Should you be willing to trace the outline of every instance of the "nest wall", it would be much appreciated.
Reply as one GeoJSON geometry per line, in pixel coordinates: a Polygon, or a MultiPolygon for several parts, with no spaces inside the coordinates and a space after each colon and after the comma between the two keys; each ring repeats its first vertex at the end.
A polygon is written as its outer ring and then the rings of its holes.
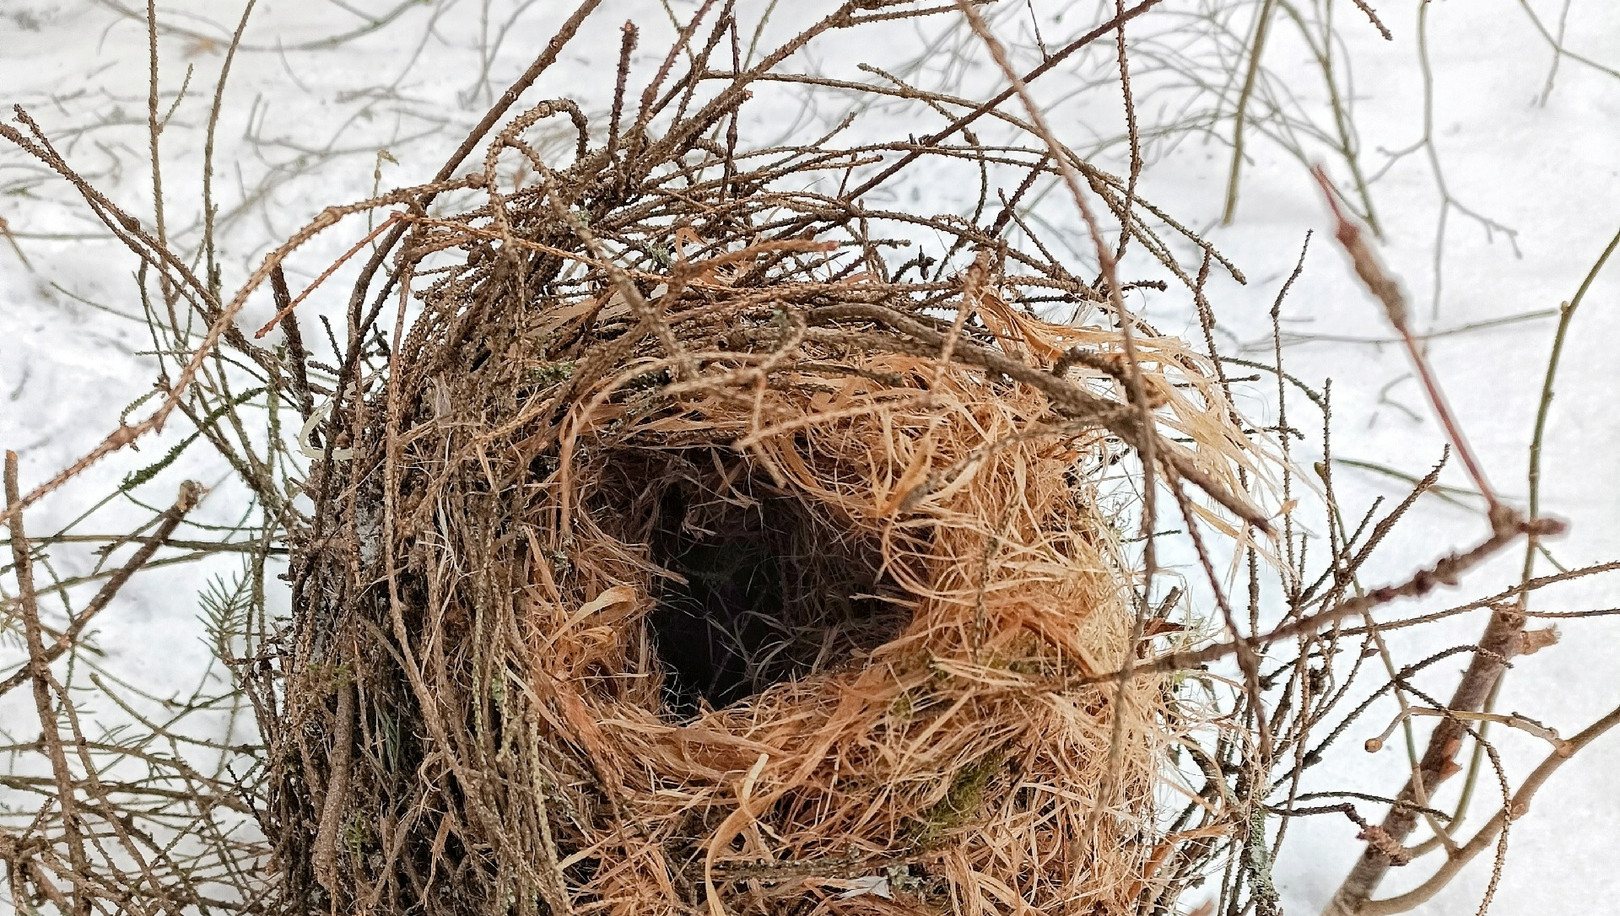
{"type": "MultiPolygon", "coordinates": [[[[323,737],[302,744],[311,879],[345,906],[443,896],[468,912],[527,894],[540,909],[681,913],[716,905],[726,912],[1127,912],[1143,888],[1167,721],[1159,678],[1077,688],[1075,683],[1123,665],[1136,611],[1110,516],[1097,506],[1097,475],[1121,450],[1105,429],[1056,416],[1046,394],[970,365],[873,346],[874,323],[820,335],[745,291],[713,287],[702,320],[672,321],[685,361],[648,340],[614,374],[578,391],[554,424],[524,408],[575,377],[546,344],[569,336],[567,309],[545,306],[451,346],[420,351],[422,387],[377,399],[371,417],[406,414],[393,436],[371,434],[346,466],[353,508],[333,521],[359,533],[355,550],[303,552],[310,625],[288,688],[290,706],[323,737]],[[763,627],[729,615],[719,638],[697,633],[714,602],[682,610],[703,573],[688,557],[706,551],[768,559],[776,601],[749,601],[763,627]],[[717,696],[683,679],[682,665],[705,651],[737,662],[743,684],[717,696]],[[717,334],[757,342],[759,350],[725,350],[717,334]]],[[[1083,342],[1100,353],[1119,346],[1107,333],[1014,317],[995,345],[1011,358],[1029,359],[1033,340],[1058,353],[1083,342]]]]}

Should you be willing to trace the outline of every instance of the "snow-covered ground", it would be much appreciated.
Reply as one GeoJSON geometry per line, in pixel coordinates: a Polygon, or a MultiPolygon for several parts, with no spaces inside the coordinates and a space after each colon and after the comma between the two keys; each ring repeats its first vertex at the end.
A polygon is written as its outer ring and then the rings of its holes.
{"type": "MultiPolygon", "coordinates": [[[[1315,0],[1304,13],[1334,15],[1336,64],[1347,84],[1390,268],[1404,280],[1439,377],[1491,480],[1509,501],[1524,504],[1529,440],[1560,303],[1569,299],[1620,225],[1620,73],[1620,9],[1598,0],[1490,0],[1426,4],[1437,178],[1426,149],[1416,3],[1378,4],[1395,40],[1383,42],[1352,4],[1315,0]],[[1576,56],[1558,59],[1528,10],[1576,56]]],[[[215,176],[225,288],[324,206],[425,179],[571,7],[559,1],[265,2],[254,14],[227,90],[215,176]]],[[[1282,313],[1289,371],[1312,385],[1335,378],[1335,457],[1359,463],[1338,466],[1339,497],[1351,514],[1403,487],[1366,464],[1420,476],[1437,460],[1444,440],[1388,327],[1332,243],[1321,197],[1299,159],[1255,131],[1235,223],[1219,227],[1230,148],[1201,133],[1152,146],[1141,192],[1207,236],[1250,277],[1246,287],[1217,276],[1210,289],[1227,350],[1267,359],[1270,306],[1310,230],[1318,232],[1282,313]]],[[[153,379],[130,256],[107,240],[69,189],[12,149],[0,150],[0,211],[10,235],[0,241],[0,444],[19,453],[25,490],[87,453],[153,379]]],[[[0,102],[24,104],[71,162],[128,210],[151,219],[145,24],[117,0],[8,0],[0,9],[0,102]]],[[[1620,558],[1620,417],[1613,404],[1620,367],[1620,264],[1612,264],[1588,291],[1565,349],[1543,457],[1542,506],[1572,526],[1552,553],[1567,568],[1620,558]]],[[[1620,889],[1600,850],[1620,844],[1620,802],[1609,775],[1620,765],[1620,736],[1610,736],[1567,764],[1514,828],[1496,912],[1603,912],[1620,889]]],[[[170,235],[194,240],[207,106],[240,5],[210,0],[159,4],[162,107],[175,106],[161,140],[170,235]]],[[[101,641],[115,670],[157,694],[189,691],[209,661],[192,597],[217,565],[146,572],[100,620],[101,641]]],[[[1567,622],[1562,645],[1517,662],[1498,705],[1572,734],[1619,702],[1620,622],[1601,618],[1567,622]]],[[[570,96],[604,107],[622,20],[632,16],[648,30],[636,63],[650,67],[666,7],[647,0],[611,2],[530,99],[570,96]]],[[[1296,821],[1276,874],[1289,913],[1315,913],[1343,876],[1358,848],[1348,821],[1325,816],[1296,821]]],[[[1368,582],[1394,580],[1485,533],[1479,512],[1426,498],[1369,568],[1368,582]]],[[[130,471],[154,461],[183,431],[102,464],[28,513],[32,531],[57,531],[130,471]]],[[[1186,62],[1213,47],[1194,38],[1201,16],[1222,16],[1244,33],[1258,5],[1173,0],[1140,21],[1141,34],[1186,62]]],[[[1079,149],[1121,128],[1091,120],[1117,111],[1105,70],[1099,87],[1071,94],[1087,71],[1048,77],[1053,129],[1079,149]]],[[[1279,15],[1265,66],[1314,122],[1329,124],[1320,73],[1288,19],[1279,15]]],[[[1094,3],[1007,3],[997,26],[1009,41],[1028,40],[1036,23],[1050,46],[1096,22],[1094,3]]],[[[1358,730],[1315,781],[1380,794],[1394,791],[1404,768],[1398,751],[1362,755],[1358,730]]],[[[1438,627],[1395,632],[1395,656],[1410,661],[1475,637],[1479,614],[1438,627]]],[[[303,286],[365,231],[352,227],[320,237],[290,262],[290,280],[303,286]]],[[[1536,610],[1584,610],[1615,606],[1613,580],[1595,579],[1535,599],[1536,610]]],[[[1143,119],[1162,124],[1188,95],[1143,60],[1143,119]]],[[[1422,912],[1472,913],[1490,868],[1482,861],[1422,912]]],[[[1161,329],[1198,333],[1191,304],[1170,294],[1136,303],[1161,329]]],[[[1487,595],[1515,581],[1522,556],[1510,551],[1450,595],[1487,595]]],[[[1521,775],[1546,753],[1535,737],[1495,732],[1511,773],[1521,775]]],[[[900,60],[915,52],[901,46],[827,49],[817,66],[900,60]]],[[[965,32],[926,59],[918,79],[951,75],[950,48],[985,59],[965,32]]],[[[211,496],[199,518],[226,524],[242,511],[228,484],[211,496]]],[[[211,485],[228,477],[196,448],[176,468],[211,485]]],[[[1275,419],[1269,384],[1258,385],[1243,406],[1259,419],[1275,419]]],[[[108,531],[146,512],[117,502],[101,510],[108,531]]],[[[270,316],[267,295],[249,307],[241,325],[254,328],[270,316]]],[[[996,80],[982,63],[954,74],[971,86],[996,80]]],[[[1308,139],[1300,141],[1344,182],[1344,169],[1308,139]]],[[[1441,666],[1429,684],[1440,692],[1460,663],[1441,666]]],[[[1467,485],[1453,468],[1444,482],[1467,485]]]]}

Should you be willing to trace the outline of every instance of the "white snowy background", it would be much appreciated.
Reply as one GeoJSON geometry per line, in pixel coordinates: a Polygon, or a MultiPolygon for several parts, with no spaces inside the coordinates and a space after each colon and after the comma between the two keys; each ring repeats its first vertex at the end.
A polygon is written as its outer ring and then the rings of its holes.
{"type": "MultiPolygon", "coordinates": [[[[1528,446],[1558,309],[1573,293],[1620,225],[1620,44],[1620,7],[1602,0],[1446,0],[1427,7],[1435,171],[1425,148],[1417,2],[1376,3],[1395,40],[1383,41],[1350,2],[1299,3],[1307,16],[1334,15],[1336,64],[1346,80],[1390,268],[1403,279],[1441,381],[1492,482],[1515,505],[1525,501],[1528,446]],[[1565,36],[1562,60],[1540,28],[1565,36]]],[[[425,179],[573,5],[559,1],[263,0],[253,15],[226,94],[215,172],[225,287],[230,290],[267,250],[327,206],[425,179]]],[[[1249,275],[1247,287],[1220,278],[1210,289],[1226,350],[1263,361],[1270,352],[1268,311],[1309,230],[1316,230],[1302,276],[1283,306],[1289,371],[1312,385],[1333,377],[1335,456],[1420,476],[1438,459],[1444,440],[1390,331],[1334,246],[1321,197],[1300,160],[1254,129],[1235,223],[1220,227],[1231,121],[1151,146],[1141,193],[1202,232],[1249,275]]],[[[0,325],[0,446],[19,452],[24,490],[70,464],[115,427],[125,406],[153,383],[130,255],[109,242],[66,187],[10,148],[0,150],[0,325]]],[[[116,0],[5,0],[0,5],[0,103],[25,105],[70,161],[126,209],[149,221],[153,205],[146,129],[147,44],[143,13],[116,0]]],[[[1620,264],[1611,265],[1589,290],[1566,346],[1544,454],[1543,509],[1570,522],[1570,534],[1550,547],[1565,567],[1620,559],[1620,264]]],[[[1620,736],[1609,736],[1568,764],[1515,825],[1496,913],[1607,912],[1620,896],[1612,849],[1620,844],[1620,736]]],[[[162,106],[175,106],[161,146],[171,236],[195,243],[206,114],[238,2],[159,2],[162,106]]],[[[100,620],[100,641],[112,669],[157,695],[188,692],[209,667],[194,595],[217,570],[203,564],[143,573],[100,620]]],[[[1620,702],[1620,621],[1568,621],[1561,645],[1516,663],[1499,704],[1572,734],[1620,702]]],[[[633,17],[647,29],[635,65],[651,68],[667,7],[650,0],[610,2],[529,99],[569,96],[600,110],[610,95],[619,24],[633,17]]],[[[1348,869],[1359,847],[1347,820],[1323,816],[1295,821],[1276,874],[1288,913],[1316,913],[1348,869]]],[[[1105,56],[1037,83],[1055,131],[1079,150],[1122,130],[1105,56]]],[[[1364,582],[1392,581],[1485,533],[1479,512],[1426,498],[1372,564],[1364,582]]],[[[1243,39],[1260,4],[1169,0],[1133,28],[1154,50],[1197,70],[1220,45],[1199,30],[1222,20],[1243,39]]],[[[854,62],[919,59],[916,77],[993,86],[999,79],[970,35],[961,30],[935,42],[816,50],[808,65],[847,71],[854,62]]],[[[31,531],[57,531],[182,433],[105,463],[28,512],[31,531]]],[[[1104,19],[1095,3],[1003,2],[996,30],[1028,56],[1036,27],[1050,47],[1104,19]]],[[[1368,757],[1358,746],[1387,720],[1370,714],[1311,782],[1390,794],[1403,776],[1399,750],[1368,757]]],[[[1282,16],[1264,63],[1297,112],[1329,124],[1320,71],[1282,16]]],[[[1161,124],[1212,99],[1164,78],[1142,59],[1142,117],[1161,124]]],[[[1395,657],[1411,661],[1472,638],[1484,624],[1478,614],[1437,627],[1396,632],[1395,657]]],[[[176,469],[216,485],[199,519],[225,523],[242,512],[241,497],[199,446],[176,469]]],[[[1387,610],[1393,616],[1493,592],[1514,582],[1523,556],[1511,550],[1447,596],[1387,610]]],[[[1404,487],[1387,474],[1338,465],[1339,498],[1354,517],[1376,496],[1400,497],[1404,487]]],[[[290,281],[300,287],[365,232],[356,222],[319,239],[289,262],[290,281]]],[[[1620,605],[1613,581],[1599,578],[1536,598],[1536,610],[1585,610],[1620,605]]],[[[1173,293],[1134,301],[1161,330],[1198,334],[1191,304],[1173,293]]],[[[1479,862],[1422,913],[1471,914],[1490,869],[1479,862]]],[[[1494,732],[1511,772],[1520,776],[1547,753],[1537,738],[1494,732]]],[[[1258,420],[1275,420],[1274,384],[1256,383],[1241,406],[1258,420]]],[[[116,503],[99,510],[108,531],[148,512],[116,503]]],[[[1444,694],[1462,661],[1442,664],[1425,685],[1444,694]]],[[[1344,168],[1308,139],[1299,141],[1343,182],[1344,168]]],[[[240,322],[253,329],[270,316],[262,295],[240,322]]],[[[1312,433],[1318,421],[1295,402],[1293,419],[1312,433]]],[[[943,208],[957,203],[950,188],[933,188],[943,208]]],[[[1413,883],[1396,871],[1385,893],[1413,883]]],[[[324,306],[342,300],[342,276],[324,306]]],[[[783,21],[805,13],[781,3],[783,21]]],[[[1444,482],[1467,486],[1453,467],[1444,482]]],[[[1486,790],[1474,810],[1492,810],[1486,790]]]]}

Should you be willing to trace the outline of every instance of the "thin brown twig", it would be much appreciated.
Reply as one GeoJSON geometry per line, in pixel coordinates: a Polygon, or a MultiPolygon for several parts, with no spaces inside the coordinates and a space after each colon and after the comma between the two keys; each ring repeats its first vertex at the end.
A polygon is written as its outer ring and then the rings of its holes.
{"type": "Polygon", "coordinates": [[[92,896],[86,885],[90,878],[84,826],[81,821],[75,781],[66,758],[54,694],[63,692],[50,671],[41,633],[39,609],[34,589],[33,559],[20,508],[17,453],[7,449],[4,458],[4,489],[8,509],[12,509],[8,520],[11,547],[29,658],[25,671],[32,682],[35,710],[42,733],[41,742],[50,764],[63,824],[63,841],[66,846],[71,870],[68,877],[72,886],[73,912],[79,914],[90,912],[92,896]]]}
{"type": "MultiPolygon", "coordinates": [[[[146,566],[158,549],[168,543],[169,537],[204,494],[200,485],[188,481],[182,484],[177,501],[159,517],[159,523],[153,534],[142,539],[142,546],[108,580],[86,606],[74,616],[66,629],[57,636],[49,648],[41,646],[38,657],[47,666],[78,645],[78,638],[101,611],[105,609],[134,574],[146,566]]],[[[32,663],[0,683],[0,696],[4,695],[34,674],[32,663]]],[[[13,554],[18,550],[13,532],[13,554]]],[[[33,593],[30,579],[29,594],[33,593]]]]}
{"type": "Polygon", "coordinates": [[[1482,467],[1455,420],[1432,370],[1411,329],[1406,299],[1398,281],[1391,277],[1377,256],[1363,238],[1359,229],[1338,205],[1337,193],[1323,167],[1319,165],[1312,170],[1328,203],[1335,222],[1335,237],[1350,257],[1356,274],[1383,306],[1387,320],[1399,334],[1441,425],[1477,489],[1487,501],[1489,518],[1493,526],[1512,525],[1513,510],[1500,502],[1486,479],[1482,467]]]}
{"type": "Polygon", "coordinates": [[[1508,803],[1502,808],[1465,843],[1448,853],[1447,858],[1428,879],[1412,890],[1391,898],[1364,901],[1355,912],[1358,916],[1389,916],[1410,911],[1430,900],[1451,882],[1463,868],[1488,846],[1509,823],[1527,813],[1535,796],[1555,772],[1582,750],[1620,724],[1620,707],[1617,707],[1568,740],[1565,745],[1553,751],[1526,777],[1508,803]]]}
{"type": "MultiPolygon", "coordinates": [[[[1450,554],[1400,583],[1374,588],[1314,614],[1296,618],[1265,633],[1209,646],[1203,649],[1172,653],[1134,667],[1135,674],[1144,675],[1191,669],[1238,652],[1240,641],[1256,648],[1282,640],[1320,631],[1347,617],[1362,615],[1372,609],[1397,600],[1424,596],[1440,586],[1455,585],[1463,575],[1533,528],[1543,538],[1563,531],[1563,524],[1555,520],[1543,519],[1536,522],[1525,522],[1512,532],[1493,532],[1488,538],[1469,550],[1450,554]]],[[[1119,671],[1084,678],[1080,684],[1098,683],[1118,677],[1119,671]]]]}

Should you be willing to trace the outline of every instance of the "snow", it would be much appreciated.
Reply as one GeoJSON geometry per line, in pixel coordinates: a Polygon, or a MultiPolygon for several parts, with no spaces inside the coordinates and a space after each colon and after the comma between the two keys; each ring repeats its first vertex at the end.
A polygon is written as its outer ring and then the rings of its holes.
{"type": "MultiPolygon", "coordinates": [[[[1620,67],[1620,7],[1591,0],[1425,4],[1434,90],[1433,139],[1450,208],[1423,149],[1423,101],[1413,4],[1380,4],[1396,40],[1384,43],[1351,5],[1333,4],[1340,66],[1352,67],[1354,117],[1385,238],[1380,252],[1410,293],[1420,331],[1455,331],[1428,340],[1428,353],[1465,431],[1504,498],[1523,506],[1530,438],[1559,304],[1570,299],[1620,224],[1620,75],[1565,57],[1546,92],[1554,54],[1525,11],[1568,36],[1567,49],[1604,67],[1620,67]]],[[[557,22],[564,4],[505,0],[343,4],[264,0],[251,23],[228,90],[215,177],[226,288],[324,206],[425,179],[557,22]],[[322,41],[363,24],[352,9],[398,17],[333,49],[322,41]]],[[[1312,384],[1335,378],[1335,455],[1422,476],[1439,457],[1444,439],[1388,327],[1332,242],[1324,207],[1304,165],[1279,143],[1253,135],[1235,225],[1218,226],[1229,154],[1222,140],[1195,134],[1151,149],[1141,192],[1206,235],[1250,276],[1245,287],[1218,275],[1210,288],[1224,344],[1259,360],[1270,354],[1268,309],[1313,229],[1305,271],[1282,307],[1290,371],[1312,384]]],[[[0,212],[28,264],[0,239],[0,444],[19,453],[25,490],[88,452],[153,380],[129,256],[104,237],[67,187],[10,148],[0,151],[0,212]]],[[[145,125],[147,52],[144,26],[111,0],[13,0],[1,14],[0,82],[91,181],[149,224],[152,200],[145,125]]],[[[1620,557],[1620,416],[1612,402],[1620,365],[1620,265],[1611,264],[1587,293],[1564,352],[1543,455],[1542,506],[1572,527],[1551,549],[1570,568],[1620,557]]],[[[1604,912],[1620,885],[1595,851],[1620,844],[1620,796],[1611,790],[1620,742],[1611,735],[1570,761],[1512,827],[1510,856],[1494,906],[1498,912],[1604,912]]],[[[191,598],[220,567],[205,564],[140,575],[99,622],[100,638],[122,675],[159,694],[190,692],[210,658],[191,598]]],[[[159,5],[161,20],[184,31],[161,39],[163,107],[196,68],[162,138],[165,189],[174,236],[194,240],[205,112],[239,6],[194,0],[159,5]]],[[[1613,706],[1620,622],[1599,618],[1563,622],[1561,645],[1515,663],[1499,705],[1573,734],[1613,706]]],[[[665,13],[658,2],[612,2],[530,99],[575,95],[605,107],[621,21],[632,16],[645,28],[636,66],[651,67],[665,13]]],[[[1347,820],[1321,816],[1294,821],[1276,875],[1288,912],[1317,912],[1360,848],[1347,820]]],[[[1480,514],[1426,498],[1371,565],[1368,582],[1393,581],[1486,533],[1480,514]]],[[[1120,131],[1106,56],[1040,84],[1055,131],[1082,148],[1120,131]]],[[[124,475],[162,455],[184,430],[103,463],[28,513],[31,531],[59,530],[124,475]]],[[[1213,52],[1188,24],[1215,12],[1242,35],[1255,6],[1178,0],[1140,20],[1155,49],[1186,66],[1213,52]]],[[[1357,746],[1386,720],[1363,720],[1312,783],[1391,793],[1404,769],[1397,749],[1368,758],[1357,746]]],[[[1326,124],[1320,74],[1291,27],[1280,21],[1265,62],[1312,120],[1326,124]]],[[[997,28],[1014,40],[1038,20],[1049,47],[1093,21],[1091,4],[1044,2],[1005,8],[997,28]]],[[[1479,613],[1443,626],[1392,633],[1395,657],[1410,660],[1476,637],[1479,613]]],[[[969,89],[995,83],[991,68],[950,63],[949,48],[983,61],[969,37],[954,35],[916,67],[919,78],[960,78],[969,89]]],[[[366,231],[354,221],[315,239],[289,262],[289,280],[301,287],[366,231]]],[[[1512,584],[1523,557],[1510,550],[1447,597],[1386,611],[1403,616],[1512,584]]],[[[895,46],[840,47],[814,58],[828,71],[920,53],[922,37],[895,28],[895,46]]],[[[242,498],[195,448],[180,469],[218,487],[199,517],[222,524],[241,514],[242,498]]],[[[1420,913],[1471,914],[1489,873],[1488,854],[1420,913]]],[[[1404,488],[1378,473],[1341,466],[1338,495],[1353,510],[1404,488]]],[[[1605,578],[1550,591],[1531,606],[1561,612],[1615,604],[1605,578]]],[[[1173,117],[1187,90],[1141,63],[1145,118],[1173,117]]],[[[1171,295],[1135,300],[1161,329],[1198,333],[1190,304],[1171,295]]],[[[1522,775],[1548,752],[1536,738],[1495,731],[1510,773],[1522,775]]],[[[108,531],[150,513],[117,503],[98,511],[108,531]]],[[[1274,421],[1275,397],[1263,382],[1242,406],[1274,421]]],[[[272,314],[261,294],[240,321],[253,329],[272,314]]],[[[1461,662],[1443,664],[1425,684],[1442,693],[1461,662]]],[[[1344,167],[1309,140],[1302,140],[1346,188],[1344,167]]],[[[761,114],[752,129],[792,129],[786,117],[761,114]]],[[[1316,424],[1297,399],[1289,405],[1296,423],[1316,424]]],[[[1414,879],[1395,871],[1383,890],[1398,891],[1414,879]]],[[[1454,465],[1443,481],[1467,485],[1454,465]]]]}

